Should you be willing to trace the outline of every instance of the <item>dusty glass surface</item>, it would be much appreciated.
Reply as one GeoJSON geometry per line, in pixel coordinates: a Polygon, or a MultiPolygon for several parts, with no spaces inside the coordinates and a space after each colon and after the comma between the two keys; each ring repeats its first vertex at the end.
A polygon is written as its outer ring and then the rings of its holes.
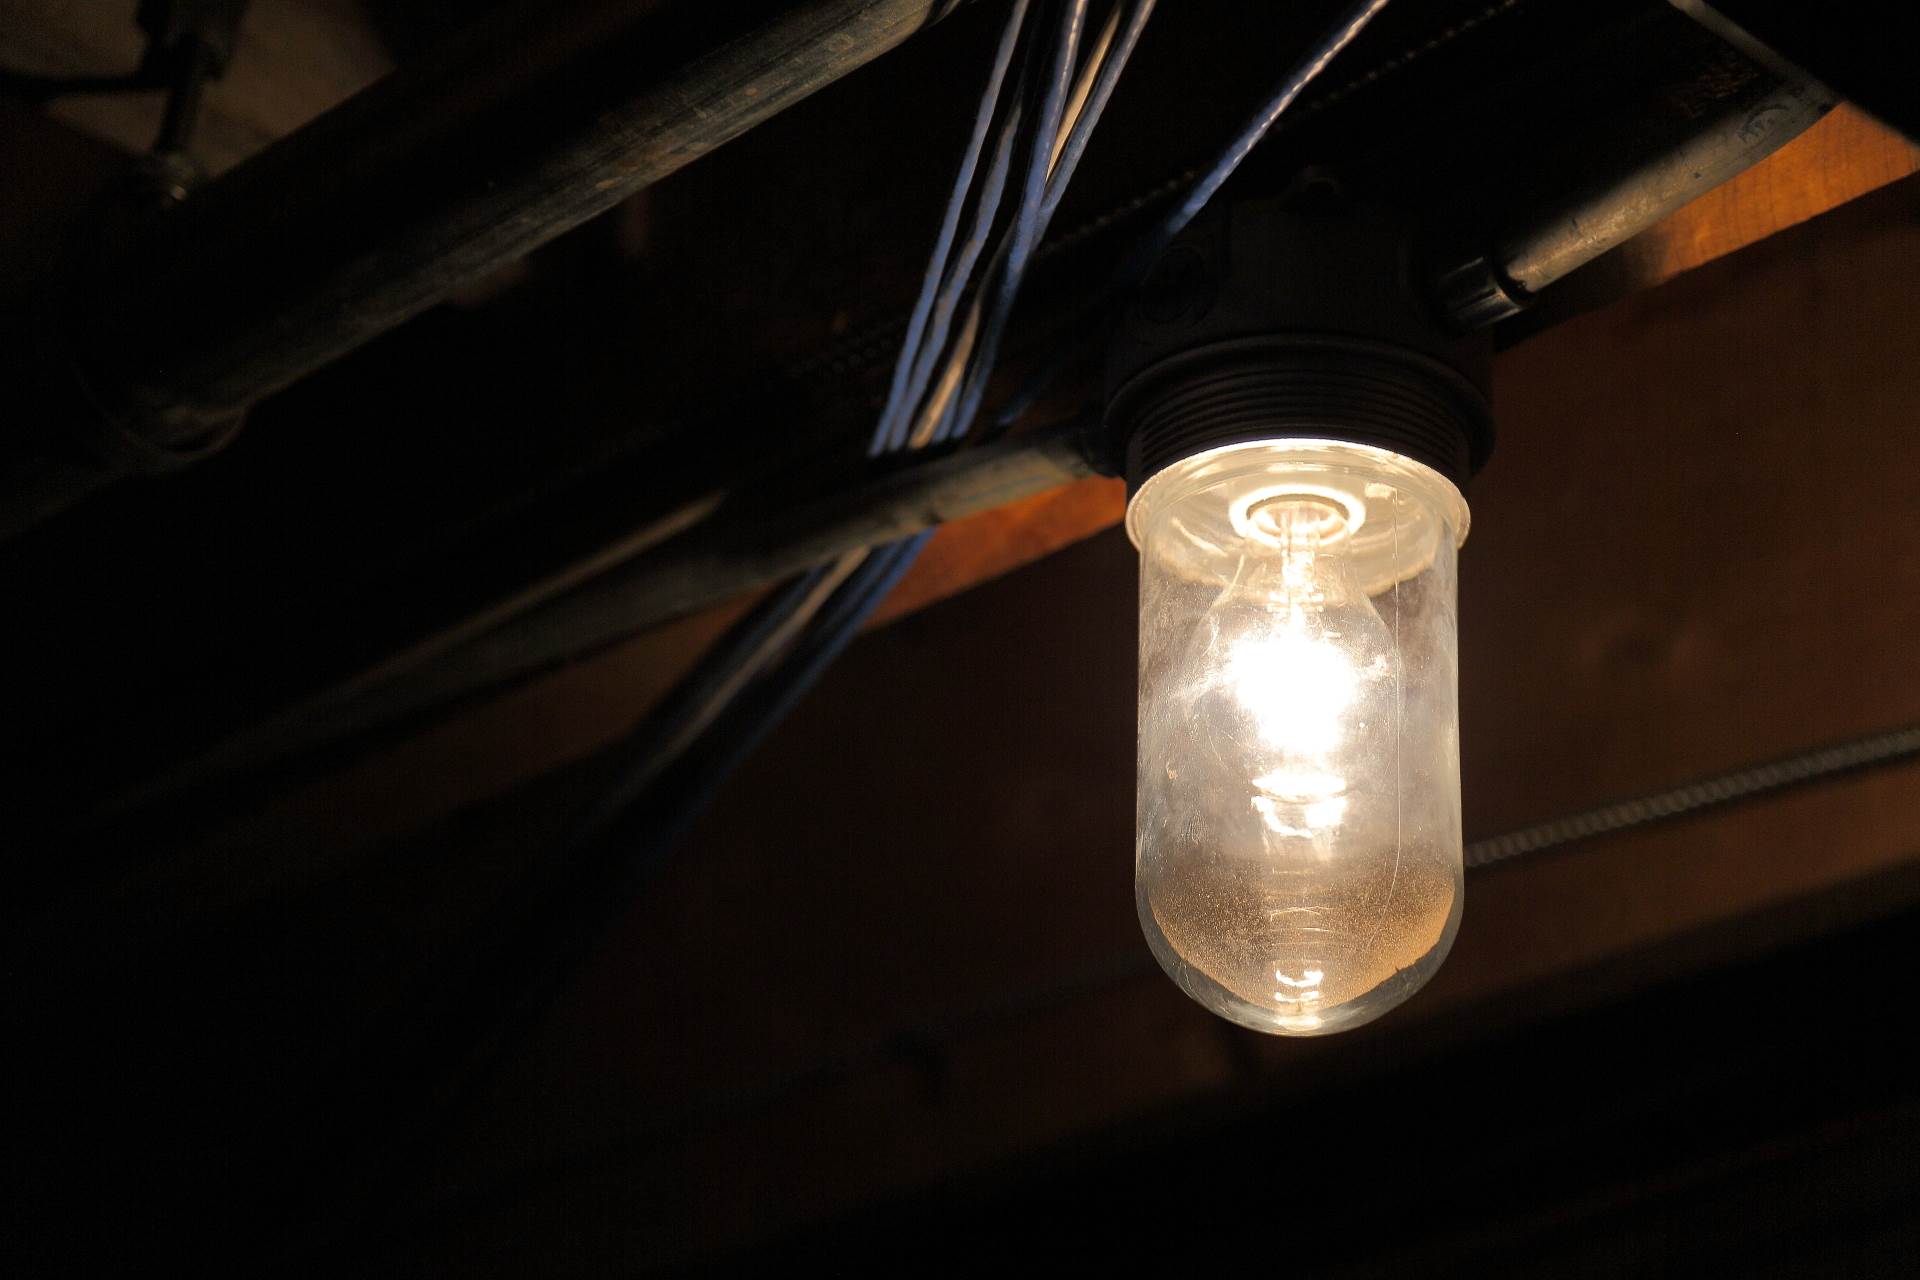
{"type": "Polygon", "coordinates": [[[1381,449],[1295,439],[1230,446],[1186,459],[1149,479],[1128,509],[1128,531],[1142,552],[1136,896],[1142,926],[1160,964],[1196,1000],[1226,1018],[1261,1031],[1305,1035],[1337,1031],[1378,1017],[1421,987],[1445,958],[1460,920],[1462,880],[1457,731],[1456,547],[1466,534],[1467,506],[1456,488],[1435,471],[1381,449]]]}

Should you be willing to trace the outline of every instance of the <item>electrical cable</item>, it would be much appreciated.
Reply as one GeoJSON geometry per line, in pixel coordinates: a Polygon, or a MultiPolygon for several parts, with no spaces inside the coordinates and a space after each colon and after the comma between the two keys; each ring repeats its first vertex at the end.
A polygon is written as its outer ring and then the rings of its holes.
{"type": "Polygon", "coordinates": [[[1128,271],[1133,280],[1142,277],[1145,271],[1215,195],[1298,97],[1385,7],[1389,0],[1358,0],[1281,82],[1266,103],[1251,117],[1168,216],[1136,250],[1128,271]]]}
{"type": "Polygon", "coordinates": [[[632,758],[600,798],[579,819],[575,840],[584,840],[598,833],[704,731],[730,702],[780,651],[788,646],[829,595],[851,576],[867,554],[862,550],[813,569],[772,592],[707,650],[693,671],[683,678],[628,740],[632,758]]]}
{"type": "Polygon", "coordinates": [[[726,712],[730,721],[718,746],[706,746],[700,783],[682,798],[687,817],[666,836],[669,845],[681,834],[731,774],[779,724],[858,633],[872,613],[903,577],[933,533],[928,531],[874,549],[814,621],[777,670],[767,673],[726,712]]]}
{"type": "MultiPolygon", "coordinates": [[[[1152,11],[1152,0],[1118,0],[1089,56],[1075,67],[1087,16],[1087,0],[1059,0],[1053,42],[1043,50],[1033,35],[1029,0],[1016,0],[1003,29],[914,308],[870,452],[890,452],[927,442],[908,428],[923,397],[949,398],[970,368],[972,319],[949,354],[948,374],[928,388],[937,357],[947,344],[952,318],[994,226],[1024,121],[1031,120],[1020,200],[987,268],[997,324],[1003,324],[1023,272],[1152,11]],[[1024,61],[1009,101],[1009,71],[1024,44],[1024,61]],[[976,185],[990,135],[995,137],[984,180],[976,185]],[[970,204],[974,213],[966,239],[955,244],[970,204]],[[1039,92],[1037,111],[1025,100],[1039,92]]],[[[760,699],[776,719],[787,710],[880,602],[874,583],[890,586],[905,572],[929,536],[924,534],[838,560],[835,579],[819,568],[757,608],[749,623],[715,649],[634,739],[634,760],[583,821],[581,839],[612,823],[674,758],[717,729],[722,709],[751,686],[792,685],[778,697],[760,699]]],[[[713,759],[722,778],[740,755],[724,752],[713,759]]],[[[948,433],[968,418],[952,417],[950,402],[939,418],[948,433]]],[[[983,345],[980,362],[990,362],[991,350],[983,345]]]]}
{"type": "MultiPolygon", "coordinates": [[[[936,240],[922,287],[909,320],[903,348],[916,351],[922,344],[925,331],[963,213],[984,146],[1025,21],[1028,0],[1016,0],[996,50],[987,85],[936,240]]],[[[878,453],[885,447],[888,429],[906,392],[911,361],[897,361],[889,394],[877,426],[871,452],[878,453]]]]}
{"type": "Polygon", "coordinates": [[[1012,232],[1007,270],[1001,289],[1002,295],[1017,290],[1020,275],[1041,234],[1048,184],[1053,172],[1053,160],[1067,104],[1075,79],[1075,59],[1085,23],[1087,0],[1069,0],[1061,6],[1061,28],[1045,80],[1045,92],[1034,134],[1030,142],[1023,194],[1012,232]]]}
{"type": "MultiPolygon", "coordinates": [[[[931,441],[939,444],[965,435],[995,364],[1005,327],[1033,252],[1043,233],[1049,212],[1049,184],[1054,175],[1055,139],[1059,136],[1074,78],[1074,57],[1085,21],[1086,0],[1071,0],[1062,7],[1061,29],[1046,80],[1046,93],[1028,155],[1021,202],[1005,247],[1005,260],[980,323],[978,346],[966,353],[958,397],[947,402],[933,422],[931,441]]],[[[1091,101],[1081,115],[1090,131],[1098,117],[1091,101]]],[[[1071,169],[1061,169],[1061,186],[1071,175],[1071,169]]],[[[1080,154],[1076,150],[1071,158],[1076,165],[1080,154]]]]}
{"type": "MultiPolygon", "coordinates": [[[[1016,0],[1002,33],[921,288],[870,449],[879,452],[919,445],[905,430],[947,337],[947,327],[993,226],[1024,120],[1032,119],[1021,198],[989,266],[1002,320],[1019,283],[1018,272],[1044,232],[1045,218],[1066,185],[1152,9],[1152,0],[1120,0],[1088,59],[1075,71],[1088,0],[1060,0],[1053,44],[1044,51],[1029,38],[1014,100],[1005,101],[1015,52],[1031,32],[1027,0],[1016,0]],[[983,184],[974,185],[995,119],[1001,123],[983,184]],[[964,242],[954,243],[970,202],[973,222],[964,242]],[[1036,113],[1023,100],[1042,89],[1036,113]],[[1068,118],[1069,97],[1079,98],[1079,108],[1068,118]]],[[[620,816],[679,754],[697,751],[705,764],[699,785],[680,791],[689,816],[792,707],[916,559],[930,532],[843,557],[832,570],[817,569],[774,597],[715,649],[638,736],[636,759],[583,819],[578,840],[589,840],[618,825],[620,816]]],[[[966,369],[964,341],[949,371],[966,369]]],[[[930,389],[938,396],[949,378],[930,389]]]]}
{"type": "MultiPolygon", "coordinates": [[[[1048,190],[1040,219],[1041,232],[1051,221],[1097,125],[1154,9],[1154,0],[1137,0],[1130,6],[1117,4],[1109,18],[1108,28],[1087,65],[1097,71],[1082,100],[1073,106],[1063,140],[1057,145],[1050,166],[1048,190]]],[[[1076,98],[1083,96],[1076,87],[1076,98]]]]}
{"type": "MultiPolygon", "coordinates": [[[[912,425],[919,416],[914,410],[926,396],[935,360],[947,349],[952,318],[974,275],[975,268],[990,237],[1003,198],[1025,110],[1023,101],[1033,74],[1034,54],[1030,44],[1026,49],[1013,100],[1002,107],[997,98],[983,98],[979,119],[989,119],[1001,112],[987,184],[975,209],[975,215],[957,261],[940,274],[931,330],[916,335],[911,328],[897,358],[895,380],[900,382],[902,370],[909,370],[906,395],[898,402],[890,402],[876,431],[874,453],[898,451],[913,446],[912,425]]],[[[938,263],[929,261],[928,281],[935,279],[938,263]]],[[[963,194],[957,182],[953,200],[959,202],[963,194]]],[[[997,96],[1004,80],[991,87],[997,96]]]]}
{"type": "MultiPolygon", "coordinates": [[[[812,590],[839,573],[824,601],[809,615],[808,624],[774,665],[725,697],[688,748],[665,760],[649,760],[645,776],[599,800],[576,827],[575,843],[596,850],[585,859],[588,875],[568,878],[566,892],[575,899],[563,910],[538,912],[533,927],[537,936],[515,948],[520,954],[540,955],[567,948],[588,955],[630,899],[635,882],[677,844],[727,779],[785,717],[817,677],[849,644],[873,609],[899,581],[930,532],[843,557],[832,570],[817,570],[789,588],[812,590]]],[[[759,644],[778,608],[738,625],[721,650],[738,653],[759,644]]],[[[512,999],[513,1006],[536,1011],[570,966],[561,966],[512,999]]]]}
{"type": "MultiPolygon", "coordinates": [[[[1127,254],[1105,287],[1087,305],[1086,312],[1098,311],[1137,285],[1176,237],[1192,222],[1299,97],[1387,4],[1389,0],[1358,0],[1283,78],[1261,108],[1253,114],[1208,167],[1200,172],[1178,204],[1127,254]]],[[[985,437],[991,438],[1017,422],[1078,352],[1078,344],[1069,344],[1054,353],[999,411],[985,437]]],[[[980,373],[961,413],[971,416],[984,393],[987,373],[980,373]]]]}
{"type": "MultiPolygon", "coordinates": [[[[924,534],[847,556],[803,576],[765,601],[714,649],[624,747],[630,758],[579,824],[574,841],[586,842],[618,823],[619,815],[680,755],[697,750],[713,766],[713,787],[745,752],[723,744],[756,741],[772,724],[746,729],[739,707],[758,705],[777,721],[850,638],[916,556],[928,536],[924,534]]],[[[896,367],[872,447],[882,451],[898,447],[899,431],[933,366],[926,353],[942,342],[952,305],[968,281],[995,217],[1024,110],[1022,103],[1005,101],[1014,56],[1031,29],[1029,0],[1015,0],[1000,38],[896,367]],[[983,184],[975,184],[995,120],[1001,125],[983,184]],[[972,229],[957,247],[955,238],[972,205],[972,229]]],[[[1039,114],[1040,131],[1027,146],[1029,175],[1015,223],[1030,239],[1072,78],[1075,54],[1087,0],[1063,0],[1057,40],[1044,58],[1029,39],[1021,87],[1029,92],[1038,68],[1045,68],[1047,92],[1039,114]]],[[[1107,66],[1091,67],[1087,105],[1079,118],[1089,127],[1103,101],[1107,66]]]]}
{"type": "MultiPolygon", "coordinates": [[[[856,634],[875,606],[892,590],[930,534],[923,534],[852,554],[798,579],[750,613],[704,656],[699,667],[631,739],[630,755],[573,824],[562,871],[520,915],[512,931],[472,971],[426,1025],[424,1042],[397,1052],[383,1042],[377,1075],[398,1075],[399,1085],[387,1093],[393,1130],[382,1161],[353,1161],[373,1213],[400,1202],[399,1190],[417,1178],[488,1078],[537,1023],[553,996],[617,923],[638,886],[684,836],[734,769],[753,753],[856,634]],[[739,673],[789,633],[794,616],[808,608],[801,596],[812,599],[804,629],[788,635],[784,655],[740,688],[739,673]],[[440,1040],[459,1046],[449,1059],[435,1050],[440,1040]],[[699,726],[683,746],[674,742],[694,722],[699,726]]],[[[321,1243],[321,1247],[346,1247],[358,1224],[321,1243]]]]}
{"type": "Polygon", "coordinates": [[[1049,154],[1049,174],[1057,167],[1100,76],[1108,61],[1108,55],[1119,32],[1125,5],[1116,1],[1111,7],[1081,60],[1066,101],[1061,121],[1049,154]]]}
{"type": "MultiPolygon", "coordinates": [[[[1493,0],[1483,10],[1448,25],[1305,102],[1298,102],[1274,128],[1283,129],[1337,105],[1363,90],[1387,80],[1442,49],[1537,0],[1493,0]]],[[[808,356],[788,366],[787,373],[797,381],[829,375],[835,378],[855,377],[876,367],[897,349],[907,318],[896,314],[822,344],[808,356]]],[[[1190,188],[1203,172],[1196,164],[1156,181],[1043,242],[1035,255],[1036,264],[1068,253],[1190,188]]]]}
{"type": "MultiPolygon", "coordinates": [[[[1007,298],[1018,289],[1024,265],[1045,226],[1048,185],[1064,155],[1075,161],[1099,115],[1120,64],[1111,54],[1126,1],[1117,2],[1091,52],[1076,71],[1074,65],[1085,24],[1087,0],[1070,0],[1060,6],[1060,27],[1050,54],[1042,58],[1030,42],[1018,101],[1010,108],[998,160],[1006,161],[1022,115],[1036,111],[1039,117],[1025,143],[1026,163],[1021,196],[1009,227],[1001,236],[984,272],[984,282],[967,307],[967,317],[950,347],[946,341],[952,315],[968,281],[952,280],[942,297],[943,322],[936,337],[919,356],[915,381],[917,413],[891,423],[893,447],[918,448],[945,442],[962,432],[951,410],[977,360],[984,318],[998,312],[986,309],[983,297],[1007,298]],[[932,381],[932,360],[944,355],[943,374],[932,381]],[[1070,147],[1076,129],[1081,135],[1080,147],[1070,147]]],[[[992,221],[990,210],[976,224],[981,234],[972,246],[977,252],[992,221]]],[[[997,167],[996,173],[1004,182],[1005,172],[997,167]]]]}
{"type": "Polygon", "coordinates": [[[1690,815],[1705,809],[1756,798],[1858,770],[1920,758],[1920,726],[1912,726],[1804,751],[1763,763],[1710,775],[1679,786],[1645,794],[1471,843],[1465,849],[1465,865],[1471,869],[1492,866],[1526,854],[1542,852],[1593,837],[1690,815]]]}
{"type": "MultiPolygon", "coordinates": [[[[903,406],[912,404],[931,365],[918,354],[929,345],[942,342],[953,296],[965,286],[996,210],[1010,163],[1011,139],[1020,119],[1018,108],[1006,111],[984,186],[975,202],[975,219],[957,261],[951,261],[956,236],[973,191],[974,180],[1027,17],[1029,0],[1015,0],[991,65],[988,80],[911,319],[886,404],[876,428],[870,452],[891,451],[904,428],[903,406]]],[[[870,581],[895,581],[925,540],[916,537],[876,550],[873,573],[863,575],[852,565],[863,552],[839,562],[860,581],[849,588],[846,599],[867,600],[871,593],[863,590],[870,581]]],[[[813,618],[814,607],[787,591],[776,606],[788,631],[794,618],[813,618]]],[[[823,616],[821,624],[836,634],[846,626],[823,616]]],[[[802,663],[792,669],[798,672],[812,671],[814,664],[802,663]]],[[[617,810],[620,798],[609,798],[609,806],[617,810]]],[[[867,611],[878,604],[877,597],[866,604],[867,611]]]]}

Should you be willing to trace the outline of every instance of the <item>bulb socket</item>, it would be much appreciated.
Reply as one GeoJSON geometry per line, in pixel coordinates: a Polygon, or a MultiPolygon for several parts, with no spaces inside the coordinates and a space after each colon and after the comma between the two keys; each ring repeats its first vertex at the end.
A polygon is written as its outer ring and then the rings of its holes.
{"type": "Polygon", "coordinates": [[[1384,448],[1438,471],[1462,491],[1492,450],[1493,426],[1485,388],[1491,351],[1485,335],[1462,336],[1447,326],[1416,282],[1424,278],[1408,226],[1388,211],[1317,191],[1312,201],[1266,200],[1235,203],[1197,224],[1167,249],[1125,314],[1109,360],[1109,400],[1104,422],[1107,461],[1135,493],[1148,478],[1176,461],[1213,448],[1258,440],[1304,437],[1384,448]]]}
{"type": "Polygon", "coordinates": [[[1439,361],[1404,347],[1335,335],[1283,334],[1229,341],[1178,353],[1134,377],[1110,402],[1108,424],[1125,439],[1124,471],[1131,492],[1164,467],[1198,453],[1226,445],[1276,438],[1325,439],[1380,447],[1433,468],[1463,490],[1477,465],[1473,442],[1492,435],[1486,400],[1466,377],[1439,361]]]}

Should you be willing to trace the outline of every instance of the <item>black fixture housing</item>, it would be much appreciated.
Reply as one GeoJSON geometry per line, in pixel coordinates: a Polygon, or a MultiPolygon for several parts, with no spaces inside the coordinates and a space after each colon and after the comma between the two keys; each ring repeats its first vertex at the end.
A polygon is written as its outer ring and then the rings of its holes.
{"type": "Polygon", "coordinates": [[[1422,258],[1410,226],[1390,210],[1351,199],[1332,183],[1314,178],[1286,197],[1233,202],[1194,225],[1162,254],[1119,323],[1109,357],[1105,447],[1107,465],[1126,477],[1131,492],[1172,462],[1215,447],[1292,434],[1377,446],[1428,465],[1463,489],[1491,452],[1493,431],[1487,393],[1491,346],[1486,334],[1460,336],[1425,296],[1422,258]]]}

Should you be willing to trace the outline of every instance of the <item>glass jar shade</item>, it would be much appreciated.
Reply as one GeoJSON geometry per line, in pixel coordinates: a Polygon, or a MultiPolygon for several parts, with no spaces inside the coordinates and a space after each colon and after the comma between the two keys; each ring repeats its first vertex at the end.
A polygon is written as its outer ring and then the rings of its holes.
{"type": "Polygon", "coordinates": [[[1238,1024],[1276,1034],[1318,1035],[1367,1022],[1407,999],[1441,964],[1461,915],[1462,859],[1457,733],[1456,549],[1467,531],[1468,509],[1457,487],[1434,470],[1381,448],[1325,440],[1279,439],[1227,445],[1177,461],[1146,480],[1128,507],[1127,530],[1142,554],[1136,874],[1139,920],[1159,963],[1196,1001],[1238,1024]]]}

